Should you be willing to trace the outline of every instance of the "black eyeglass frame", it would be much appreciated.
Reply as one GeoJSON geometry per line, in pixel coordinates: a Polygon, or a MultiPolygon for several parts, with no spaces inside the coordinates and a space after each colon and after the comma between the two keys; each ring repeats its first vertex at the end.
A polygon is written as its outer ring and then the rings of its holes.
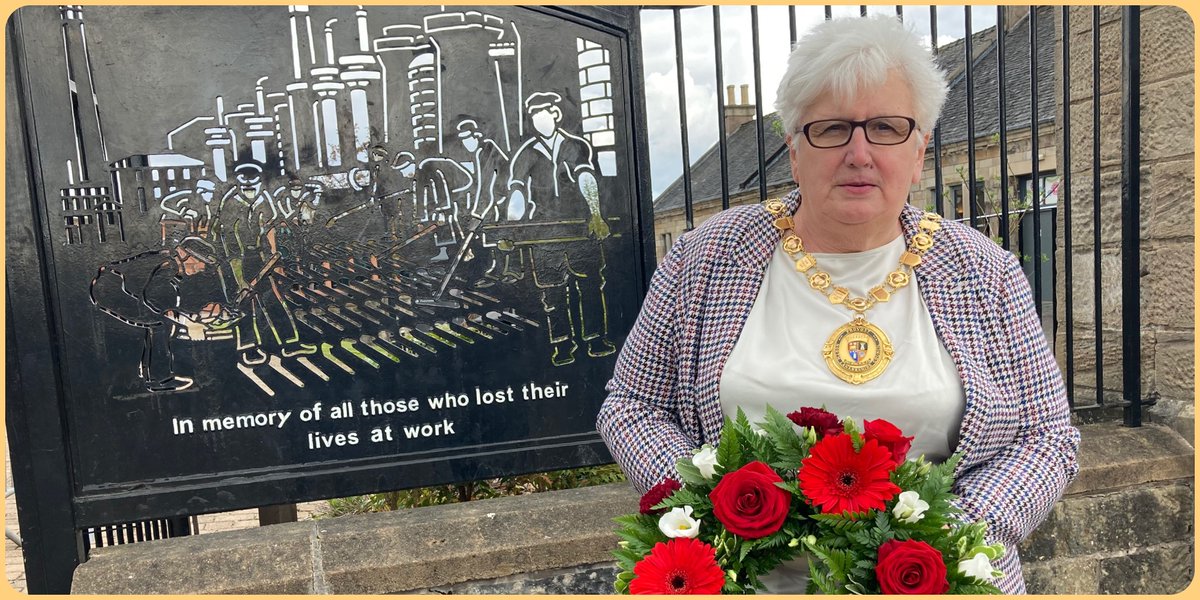
{"type": "Polygon", "coordinates": [[[896,115],[885,115],[859,121],[844,119],[826,119],[809,122],[802,127],[801,131],[808,142],[813,148],[824,149],[837,148],[849,144],[853,137],[854,129],[861,127],[868,142],[874,145],[887,146],[904,144],[917,128],[915,119],[906,116],[896,115]],[[886,142],[882,143],[873,141],[866,124],[880,119],[902,119],[909,123],[908,132],[903,139],[895,142],[886,142]],[[829,122],[847,123],[851,126],[845,142],[830,146],[821,146],[814,143],[809,134],[809,129],[816,124],[829,122]]]}

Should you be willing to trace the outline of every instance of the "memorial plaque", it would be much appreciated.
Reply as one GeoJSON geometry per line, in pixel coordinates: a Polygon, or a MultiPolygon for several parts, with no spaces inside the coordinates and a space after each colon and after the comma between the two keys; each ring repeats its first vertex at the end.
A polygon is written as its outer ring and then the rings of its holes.
{"type": "Polygon", "coordinates": [[[638,312],[653,251],[639,226],[648,210],[644,139],[635,124],[633,11],[611,12],[625,21],[605,23],[592,13],[513,7],[280,6],[256,7],[29,7],[18,11],[9,48],[21,78],[8,109],[18,106],[29,160],[29,223],[41,250],[10,251],[8,301],[46,303],[50,340],[16,339],[17,346],[51,345],[58,388],[62,419],[77,526],[238,508],[609,462],[593,424],[620,345],[638,312]]]}

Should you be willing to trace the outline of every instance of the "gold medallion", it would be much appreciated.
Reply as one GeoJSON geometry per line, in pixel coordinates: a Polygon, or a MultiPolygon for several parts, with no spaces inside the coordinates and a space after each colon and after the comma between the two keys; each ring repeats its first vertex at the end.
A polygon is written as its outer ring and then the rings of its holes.
{"type": "Polygon", "coordinates": [[[865,296],[857,296],[845,287],[834,284],[829,274],[819,269],[815,257],[805,251],[801,240],[794,230],[794,223],[782,201],[773,200],[765,203],[765,208],[773,220],[773,224],[783,235],[782,248],[794,262],[796,271],[807,278],[810,287],[825,296],[833,305],[842,305],[856,314],[851,322],[838,328],[827,340],[822,350],[827,366],[834,375],[845,382],[856,385],[875,379],[887,368],[894,355],[893,346],[886,334],[879,327],[865,320],[865,313],[879,303],[887,303],[897,291],[909,285],[914,268],[922,264],[922,257],[933,245],[935,232],[942,228],[942,217],[936,213],[926,212],[916,225],[920,231],[913,234],[905,251],[901,254],[897,269],[888,274],[883,283],[870,288],[865,296]],[[817,272],[808,274],[815,267],[817,272]]]}
{"type": "Polygon", "coordinates": [[[827,366],[834,375],[845,382],[857,385],[872,380],[882,374],[890,362],[894,353],[892,345],[885,333],[877,326],[867,321],[861,316],[856,316],[851,322],[838,328],[828,339],[822,350],[827,366]]]}

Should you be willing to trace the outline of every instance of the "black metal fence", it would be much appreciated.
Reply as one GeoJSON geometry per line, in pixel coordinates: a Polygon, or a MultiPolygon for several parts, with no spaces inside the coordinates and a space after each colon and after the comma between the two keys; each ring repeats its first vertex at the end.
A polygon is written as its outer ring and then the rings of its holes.
{"type": "MultiPolygon", "coordinates": [[[[981,13],[980,8],[929,6],[926,22],[923,8],[895,6],[896,18],[927,23],[931,50],[952,79],[951,104],[958,90],[962,98],[958,123],[948,123],[946,111],[933,133],[929,208],[947,217],[967,222],[1022,258],[1049,339],[1063,363],[1069,402],[1076,413],[1120,406],[1126,426],[1140,426],[1143,400],[1141,389],[1139,246],[1140,217],[1139,132],[1140,52],[1138,7],[1123,7],[1121,14],[1121,138],[1102,140],[1100,124],[1100,7],[1090,8],[1091,48],[1071,47],[1071,26],[1081,15],[1067,7],[994,7],[995,27],[974,32],[971,18],[981,13]],[[1094,394],[1077,392],[1074,288],[1071,151],[1074,139],[1071,129],[1071,64],[1073,52],[1090,57],[1092,72],[1091,166],[1093,211],[1092,267],[1094,319],[1094,394]],[[1105,398],[1102,298],[1101,218],[1122,220],[1122,399],[1105,398]],[[1101,142],[1121,145],[1121,215],[1101,214],[1100,155],[1101,142]],[[990,184],[979,177],[977,147],[983,141],[998,145],[999,184],[990,184]],[[938,20],[947,11],[962,11],[963,38],[939,45],[938,20]],[[1014,134],[1026,135],[1030,166],[1018,174],[1010,163],[1014,134]],[[1042,160],[1039,136],[1056,136],[1061,159],[1050,169],[1042,160]],[[958,161],[959,184],[946,181],[950,148],[961,152],[965,145],[965,160],[958,161]],[[1060,272],[1067,291],[1059,314],[1055,283],[1060,272]],[[981,70],[988,75],[988,82],[976,81],[981,70]],[[1054,239],[1061,221],[1062,240],[1054,239]]],[[[665,195],[680,196],[685,231],[694,228],[697,201],[716,201],[716,195],[697,198],[692,187],[696,168],[720,168],[720,209],[729,208],[739,184],[730,174],[730,137],[723,116],[727,114],[722,18],[732,7],[649,8],[674,12],[675,74],[678,80],[682,176],[656,199],[656,211],[665,195]],[[681,14],[687,11],[711,11],[713,60],[715,68],[718,161],[693,161],[690,151],[681,14]]],[[[740,146],[757,150],[757,193],[738,200],[761,201],[781,190],[770,191],[770,173],[770,161],[780,156],[767,147],[771,117],[764,119],[759,7],[749,6],[756,144],[740,146]]],[[[791,45],[797,38],[797,6],[787,6],[791,45]]],[[[824,19],[845,16],[849,7],[824,6],[824,19]]],[[[867,16],[867,6],[861,5],[857,14],[867,16]]],[[[702,35],[694,27],[688,35],[702,35]]],[[[909,202],[920,202],[915,192],[909,202]]]]}

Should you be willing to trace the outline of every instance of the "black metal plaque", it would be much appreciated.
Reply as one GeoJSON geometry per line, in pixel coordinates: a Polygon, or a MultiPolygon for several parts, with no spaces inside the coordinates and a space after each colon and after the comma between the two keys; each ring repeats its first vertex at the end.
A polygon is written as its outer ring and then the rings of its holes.
{"type": "Polygon", "coordinates": [[[593,425],[618,348],[637,314],[653,252],[640,228],[649,203],[633,96],[636,14],[631,10],[354,6],[23,8],[10,24],[19,88],[9,102],[26,136],[16,145],[29,172],[25,215],[10,205],[9,227],[28,225],[37,247],[9,249],[9,303],[38,302],[48,306],[47,339],[17,336],[8,349],[51,354],[52,364],[22,365],[23,372],[52,371],[58,398],[10,397],[8,402],[59,403],[77,528],[134,519],[197,513],[608,462],[593,425]]]}

